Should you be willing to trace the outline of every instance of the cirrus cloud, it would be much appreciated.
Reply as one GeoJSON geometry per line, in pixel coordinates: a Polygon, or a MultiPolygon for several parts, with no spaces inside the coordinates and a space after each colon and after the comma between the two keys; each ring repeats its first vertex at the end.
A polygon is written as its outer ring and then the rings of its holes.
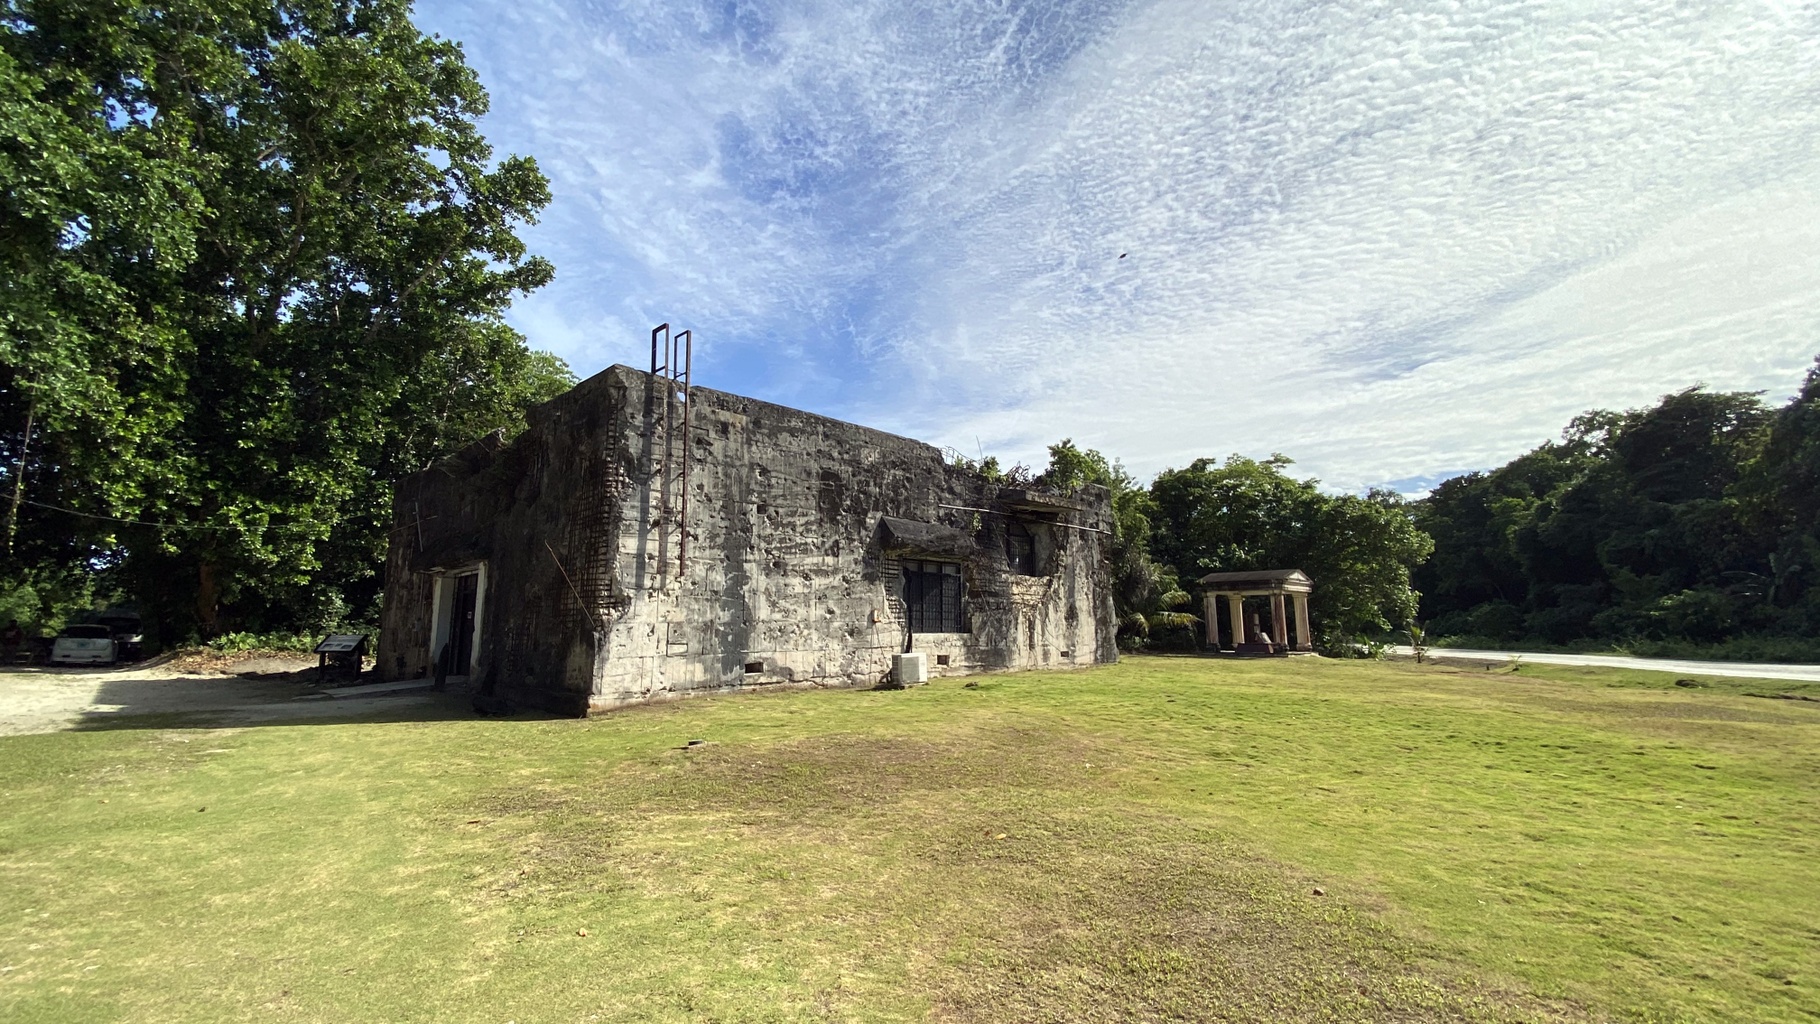
{"type": "Polygon", "coordinates": [[[1820,339],[1820,14],[1811,4],[1509,3],[1054,2],[672,4],[449,0],[419,9],[420,24],[462,40],[495,100],[485,130],[502,149],[536,155],[558,196],[530,241],[559,265],[558,282],[513,311],[520,329],[589,372],[615,360],[638,364],[646,326],[667,319],[699,330],[702,381],[949,444],[1039,461],[1044,443],[1070,435],[1148,472],[1207,454],[1286,452],[1336,487],[1419,481],[1508,459],[1589,406],[1632,406],[1689,383],[1790,392],[1820,339]]]}

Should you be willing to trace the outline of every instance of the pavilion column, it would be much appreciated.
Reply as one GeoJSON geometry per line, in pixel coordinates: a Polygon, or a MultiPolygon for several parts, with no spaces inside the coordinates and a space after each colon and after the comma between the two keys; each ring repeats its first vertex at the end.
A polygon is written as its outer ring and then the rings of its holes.
{"type": "Polygon", "coordinates": [[[1271,621],[1270,628],[1273,641],[1276,645],[1287,648],[1288,644],[1288,636],[1286,606],[1284,595],[1280,593],[1271,594],[1271,621]]]}
{"type": "Polygon", "coordinates": [[[1211,593],[1204,596],[1204,618],[1207,646],[1216,651],[1220,649],[1220,642],[1218,624],[1218,595],[1211,593]]]}
{"type": "Polygon", "coordinates": [[[1312,637],[1308,611],[1308,594],[1295,594],[1293,598],[1295,609],[1297,641],[1295,649],[1301,651],[1312,651],[1312,637]]]}
{"type": "Polygon", "coordinates": [[[1227,598],[1230,624],[1234,650],[1246,639],[1243,619],[1242,594],[1227,594],[1227,598]]]}

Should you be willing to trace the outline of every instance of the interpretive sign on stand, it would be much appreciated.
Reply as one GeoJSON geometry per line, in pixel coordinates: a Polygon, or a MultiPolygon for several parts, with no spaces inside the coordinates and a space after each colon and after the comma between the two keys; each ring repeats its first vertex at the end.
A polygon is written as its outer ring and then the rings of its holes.
{"type": "Polygon", "coordinates": [[[369,634],[330,634],[315,646],[314,652],[319,654],[319,674],[326,676],[332,668],[338,673],[356,677],[360,674],[368,640],[369,634]]]}

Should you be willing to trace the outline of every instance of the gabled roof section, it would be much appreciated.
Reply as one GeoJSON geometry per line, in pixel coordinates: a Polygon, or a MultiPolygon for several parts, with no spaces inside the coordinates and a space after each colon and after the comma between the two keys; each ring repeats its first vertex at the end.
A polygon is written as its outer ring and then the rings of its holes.
{"type": "Polygon", "coordinates": [[[1312,580],[1299,569],[1279,569],[1210,573],[1200,578],[1199,583],[1210,590],[1232,592],[1262,592],[1307,593],[1312,591],[1312,580]]]}

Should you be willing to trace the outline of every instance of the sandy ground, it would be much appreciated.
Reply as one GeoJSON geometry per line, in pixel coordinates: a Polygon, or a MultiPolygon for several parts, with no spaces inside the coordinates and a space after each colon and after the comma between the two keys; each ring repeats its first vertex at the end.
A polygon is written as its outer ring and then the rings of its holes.
{"type": "MultiPolygon", "coordinates": [[[[1507,662],[1515,657],[1529,663],[1598,667],[1668,672],[1679,674],[1789,681],[1820,681],[1820,665],[1720,662],[1635,657],[1628,656],[1495,651],[1433,647],[1428,650],[1429,657],[1481,661],[1507,662]]],[[[1411,656],[1414,652],[1407,645],[1393,648],[1396,654],[1411,656]]]]}
{"type": "Polygon", "coordinates": [[[52,732],[68,729],[131,726],[134,716],[192,714],[219,724],[237,725],[313,719],[382,716],[421,718],[458,710],[471,716],[466,693],[434,693],[419,685],[325,689],[307,669],[315,660],[264,658],[232,665],[229,672],[190,672],[163,666],[127,666],[104,669],[39,667],[0,669],[0,736],[52,732]]]}

